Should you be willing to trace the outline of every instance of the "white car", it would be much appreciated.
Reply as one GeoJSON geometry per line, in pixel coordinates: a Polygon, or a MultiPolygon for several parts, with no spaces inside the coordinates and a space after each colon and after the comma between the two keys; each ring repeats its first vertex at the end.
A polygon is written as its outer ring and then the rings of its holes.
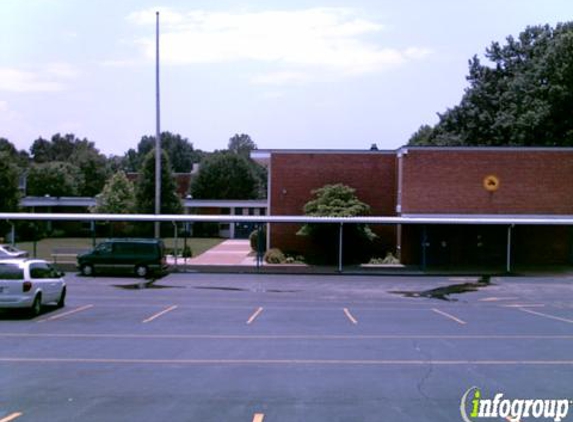
{"type": "Polygon", "coordinates": [[[24,258],[28,257],[28,253],[27,251],[23,251],[14,247],[14,246],[7,244],[0,244],[0,259],[13,258],[24,258]]]}
{"type": "Polygon", "coordinates": [[[24,308],[29,310],[32,317],[40,314],[43,306],[52,303],[61,308],[65,306],[66,290],[66,284],[62,273],[57,270],[45,260],[35,259],[6,259],[0,261],[0,309],[7,309],[24,308]]]}

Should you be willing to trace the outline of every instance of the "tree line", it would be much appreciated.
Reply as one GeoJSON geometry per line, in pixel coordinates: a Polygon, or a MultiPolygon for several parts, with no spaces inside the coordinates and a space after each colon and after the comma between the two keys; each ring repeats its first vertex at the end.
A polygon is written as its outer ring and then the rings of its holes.
{"type": "MultiPolygon", "coordinates": [[[[122,156],[106,156],[99,151],[93,142],[79,138],[72,134],[55,134],[48,140],[41,137],[34,141],[29,151],[19,150],[6,139],[0,137],[0,211],[17,211],[23,183],[23,192],[28,196],[50,196],[54,197],[71,196],[95,197],[98,203],[92,211],[118,213],[136,212],[154,213],[155,167],[155,137],[143,136],[136,149],[130,149],[122,156]],[[127,173],[136,173],[137,180],[132,184],[133,177],[128,178],[127,173]]],[[[197,199],[254,199],[266,196],[266,172],[262,167],[250,159],[250,151],[258,147],[247,134],[237,134],[230,138],[226,150],[208,153],[194,148],[192,143],[178,134],[163,131],[161,135],[162,157],[162,213],[178,213],[182,211],[181,201],[176,192],[177,188],[173,173],[190,173],[197,164],[201,168],[194,177],[188,194],[197,199]]]]}
{"type": "Polygon", "coordinates": [[[573,146],[573,48],[573,21],[552,26],[529,26],[516,38],[508,36],[504,45],[494,41],[485,51],[486,62],[482,62],[477,55],[469,60],[469,72],[466,78],[469,83],[459,104],[438,115],[439,121],[434,126],[422,125],[409,141],[409,145],[469,146],[573,146]]]}

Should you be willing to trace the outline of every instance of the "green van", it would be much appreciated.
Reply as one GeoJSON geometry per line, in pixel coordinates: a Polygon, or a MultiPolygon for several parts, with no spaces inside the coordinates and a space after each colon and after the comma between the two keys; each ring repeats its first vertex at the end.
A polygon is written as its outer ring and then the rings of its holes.
{"type": "Polygon", "coordinates": [[[165,247],[162,240],[154,239],[110,239],[98,244],[94,249],[77,257],[77,265],[83,275],[87,276],[91,276],[98,272],[124,271],[131,272],[140,277],[145,277],[151,274],[164,273],[167,269],[167,264],[165,254],[165,247]]]}

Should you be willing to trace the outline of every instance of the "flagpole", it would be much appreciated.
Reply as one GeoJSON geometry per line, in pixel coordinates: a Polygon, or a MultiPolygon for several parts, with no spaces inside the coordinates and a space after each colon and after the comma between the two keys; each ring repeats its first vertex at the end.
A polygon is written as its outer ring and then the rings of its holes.
{"type": "MultiPolygon", "coordinates": [[[[160,89],[159,66],[159,10],[156,13],[156,120],[155,153],[155,214],[158,215],[161,213],[161,149],[160,126],[160,89]]],[[[160,223],[155,221],[155,237],[160,238],[160,223]]]]}

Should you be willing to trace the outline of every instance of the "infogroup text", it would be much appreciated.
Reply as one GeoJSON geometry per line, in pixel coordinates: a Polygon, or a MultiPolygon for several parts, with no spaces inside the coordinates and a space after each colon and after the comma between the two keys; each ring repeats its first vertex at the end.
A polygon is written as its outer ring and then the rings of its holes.
{"type": "Polygon", "coordinates": [[[568,416],[569,408],[573,405],[573,401],[569,399],[510,399],[504,398],[504,393],[496,393],[492,399],[486,399],[482,397],[482,391],[476,386],[470,388],[463,394],[460,405],[460,410],[462,418],[465,422],[470,422],[475,421],[481,418],[504,418],[508,420],[520,421],[524,418],[551,419],[556,422],[559,422],[568,416]]]}

